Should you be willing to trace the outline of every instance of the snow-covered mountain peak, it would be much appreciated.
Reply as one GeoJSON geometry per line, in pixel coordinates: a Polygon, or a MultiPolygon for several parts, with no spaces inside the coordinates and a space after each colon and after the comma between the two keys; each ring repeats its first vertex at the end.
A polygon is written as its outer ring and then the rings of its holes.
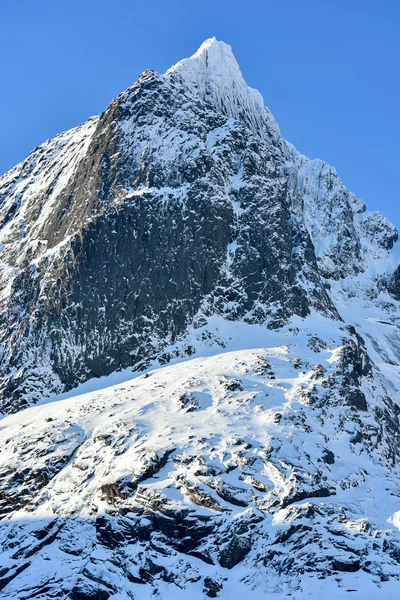
{"type": "Polygon", "coordinates": [[[167,71],[168,75],[175,72],[180,72],[184,71],[206,75],[219,72],[220,73],[225,72],[225,76],[232,76],[242,79],[242,83],[244,83],[239,66],[233,54],[231,46],[213,37],[204,41],[196,52],[188,58],[182,59],[167,71]]]}
{"type": "MultiPolygon", "coordinates": [[[[210,52],[215,54],[218,53],[222,54],[223,52],[227,57],[229,56],[230,60],[234,61],[238,67],[236,60],[233,54],[231,46],[222,41],[218,41],[216,37],[214,36],[205,40],[198,49],[190,58],[191,59],[202,56],[203,55],[210,51],[210,52]]],[[[182,59],[185,60],[190,60],[188,59],[182,59]]]]}
{"type": "Polygon", "coordinates": [[[283,139],[260,94],[246,85],[230,47],[214,38],[164,74],[146,70],[131,87],[115,98],[100,116],[37,147],[25,161],[0,178],[0,411],[17,415],[0,416],[0,597],[5,600],[50,599],[81,600],[259,598],[307,600],[318,597],[397,600],[400,577],[400,275],[398,234],[394,226],[347,190],[333,168],[321,160],[309,160],[283,139]]]}
{"type": "Polygon", "coordinates": [[[149,70],[141,75],[137,83],[114,99],[100,116],[37,147],[25,161],[0,178],[0,387],[3,412],[14,411],[53,392],[68,389],[85,380],[129,366],[141,368],[166,348],[186,335],[199,313],[278,328],[295,315],[304,317],[314,311],[337,320],[340,314],[329,282],[342,282],[348,290],[363,273],[365,280],[362,296],[367,288],[374,297],[387,288],[394,298],[400,296],[399,277],[392,247],[398,236],[396,228],[378,213],[368,213],[364,204],[344,188],[334,169],[319,159],[311,161],[280,137],[278,128],[258,92],[246,85],[230,46],[213,38],[205,41],[194,55],[177,63],[163,75],[149,70]],[[100,262],[99,247],[105,252],[100,262]]]}
{"type": "Polygon", "coordinates": [[[258,91],[248,86],[243,77],[230,45],[218,40],[214,37],[205,41],[191,57],[181,60],[167,71],[165,75],[176,77],[197,96],[203,101],[208,102],[219,111],[231,117],[243,120],[254,129],[268,132],[275,139],[279,137],[279,128],[274,118],[270,112],[264,105],[263,97],[258,91]]]}

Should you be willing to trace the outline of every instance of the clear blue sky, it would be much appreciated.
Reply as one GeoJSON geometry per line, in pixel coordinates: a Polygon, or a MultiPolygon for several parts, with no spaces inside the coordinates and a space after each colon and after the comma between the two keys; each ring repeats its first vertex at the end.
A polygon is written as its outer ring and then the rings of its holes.
{"type": "Polygon", "coordinates": [[[276,117],[284,136],[309,157],[319,157],[334,165],[347,187],[367,202],[369,209],[379,209],[400,227],[399,152],[400,124],[400,1],[395,0],[201,0],[194,2],[187,0],[69,0],[63,3],[52,0],[2,0],[0,7],[0,132],[0,174],[21,160],[39,143],[101,112],[113,97],[134,82],[141,71],[149,67],[162,72],[178,60],[193,53],[205,38],[215,36],[231,45],[247,82],[261,91],[266,104],[276,117]]]}

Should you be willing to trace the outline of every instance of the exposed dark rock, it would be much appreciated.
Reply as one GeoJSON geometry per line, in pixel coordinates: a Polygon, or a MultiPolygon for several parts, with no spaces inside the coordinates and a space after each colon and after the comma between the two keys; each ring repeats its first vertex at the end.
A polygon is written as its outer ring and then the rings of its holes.
{"type": "Polygon", "coordinates": [[[321,487],[321,488],[306,490],[302,490],[296,491],[288,496],[283,498],[281,502],[282,509],[290,505],[296,502],[309,498],[319,498],[328,497],[334,495],[335,491],[326,487],[321,487]]]}
{"type": "Polygon", "coordinates": [[[251,546],[251,541],[248,537],[239,536],[234,534],[230,540],[227,544],[221,551],[219,557],[219,561],[221,566],[228,569],[231,569],[245,558],[246,555],[250,552],[251,546]]]}
{"type": "Polygon", "coordinates": [[[327,464],[331,465],[335,463],[335,457],[333,452],[328,449],[324,449],[324,452],[322,456],[322,460],[327,464]]]}
{"type": "Polygon", "coordinates": [[[218,597],[217,596],[219,591],[221,591],[223,586],[219,583],[213,579],[207,576],[204,580],[204,584],[203,591],[207,597],[214,598],[218,597]]]}
{"type": "Polygon", "coordinates": [[[71,600],[107,600],[111,597],[111,592],[101,587],[89,587],[85,582],[76,585],[71,591],[67,597],[71,600]]]}
{"type": "Polygon", "coordinates": [[[356,389],[349,392],[347,396],[348,401],[349,405],[361,411],[366,411],[369,409],[368,408],[365,395],[361,390],[356,389]]]}
{"type": "Polygon", "coordinates": [[[347,572],[355,572],[359,570],[360,570],[361,566],[360,560],[356,559],[349,561],[344,561],[336,559],[335,558],[332,562],[332,569],[336,571],[347,572]]]}
{"type": "Polygon", "coordinates": [[[388,286],[388,290],[389,292],[395,299],[400,301],[400,264],[393,273],[390,279],[388,286]]]}
{"type": "Polygon", "coordinates": [[[0,573],[0,590],[2,590],[16,577],[30,566],[30,562],[26,562],[19,565],[12,566],[11,568],[1,568],[0,573]]]}
{"type": "Polygon", "coordinates": [[[106,501],[112,504],[119,498],[124,498],[125,494],[121,492],[116,484],[103,484],[100,489],[101,489],[101,499],[106,501]]]}
{"type": "Polygon", "coordinates": [[[105,516],[99,516],[96,520],[96,529],[97,539],[100,544],[112,549],[116,548],[125,542],[125,536],[123,531],[119,525],[118,522],[105,516]]]}
{"type": "Polygon", "coordinates": [[[303,534],[307,532],[312,531],[312,527],[305,525],[300,524],[296,525],[291,525],[288,529],[283,531],[277,535],[275,539],[274,544],[278,544],[287,542],[294,534],[299,533],[303,534]]]}
{"type": "Polygon", "coordinates": [[[308,345],[313,351],[318,353],[327,348],[327,344],[322,339],[317,336],[311,336],[308,342],[308,345]]]}
{"type": "Polygon", "coordinates": [[[245,507],[249,504],[247,501],[237,497],[235,491],[243,492],[243,490],[238,490],[230,489],[227,487],[218,486],[216,489],[218,496],[224,500],[236,506],[240,506],[245,507]]]}
{"type": "Polygon", "coordinates": [[[238,391],[243,390],[243,388],[241,382],[238,380],[232,379],[228,379],[224,384],[225,389],[229,391],[238,391]]]}
{"type": "Polygon", "coordinates": [[[193,394],[185,393],[178,398],[178,404],[181,408],[185,408],[187,412],[191,412],[198,409],[198,403],[195,398],[193,394]]]}

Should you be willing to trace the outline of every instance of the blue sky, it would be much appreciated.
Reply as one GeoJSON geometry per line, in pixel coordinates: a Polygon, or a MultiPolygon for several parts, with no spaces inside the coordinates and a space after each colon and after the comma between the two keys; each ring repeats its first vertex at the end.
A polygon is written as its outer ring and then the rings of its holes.
{"type": "Polygon", "coordinates": [[[205,38],[215,36],[231,45],[247,82],[261,91],[265,102],[277,119],[284,136],[309,157],[319,157],[334,165],[347,187],[367,202],[368,208],[380,210],[400,227],[399,189],[400,87],[400,3],[396,0],[236,0],[168,1],[87,0],[60,2],[41,0],[2,0],[0,8],[0,126],[2,142],[0,146],[0,174],[21,160],[38,144],[102,111],[112,98],[135,81],[141,71],[149,67],[162,72],[178,60],[193,53],[205,38]]]}

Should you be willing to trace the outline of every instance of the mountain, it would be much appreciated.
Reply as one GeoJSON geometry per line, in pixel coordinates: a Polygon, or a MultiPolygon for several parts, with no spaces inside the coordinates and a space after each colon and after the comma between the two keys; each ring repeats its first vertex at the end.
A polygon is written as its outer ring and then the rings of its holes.
{"type": "Polygon", "coordinates": [[[400,575],[400,247],[396,227],[345,189],[334,168],[319,160],[309,160],[281,137],[278,125],[258,92],[246,85],[230,47],[214,38],[163,74],[147,70],[98,117],[37,147],[26,160],[0,178],[0,359],[1,419],[0,492],[1,537],[0,592],[7,599],[119,600],[137,598],[318,598],[396,598],[400,575]]]}

